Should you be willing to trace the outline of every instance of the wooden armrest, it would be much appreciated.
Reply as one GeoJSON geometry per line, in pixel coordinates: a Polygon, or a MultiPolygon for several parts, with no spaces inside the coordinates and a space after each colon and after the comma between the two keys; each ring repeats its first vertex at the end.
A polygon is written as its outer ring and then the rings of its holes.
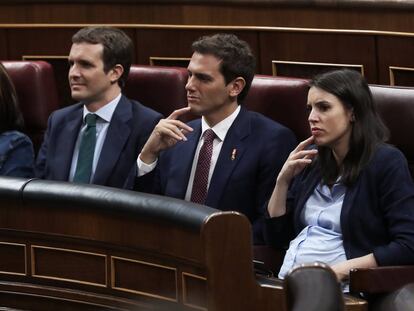
{"type": "Polygon", "coordinates": [[[264,263],[264,267],[269,270],[272,271],[273,275],[277,276],[283,261],[284,256],[286,251],[278,250],[266,245],[256,245],[254,246],[253,247],[253,253],[254,259],[260,261],[264,263]]]}
{"type": "Polygon", "coordinates": [[[406,284],[414,282],[414,266],[388,266],[382,267],[360,269],[354,269],[350,271],[350,293],[357,293],[361,292],[369,294],[385,293],[393,291],[398,289],[406,284]]]}
{"type": "Polygon", "coordinates": [[[345,311],[368,311],[368,303],[366,300],[356,297],[352,296],[348,294],[344,294],[345,311]]]}

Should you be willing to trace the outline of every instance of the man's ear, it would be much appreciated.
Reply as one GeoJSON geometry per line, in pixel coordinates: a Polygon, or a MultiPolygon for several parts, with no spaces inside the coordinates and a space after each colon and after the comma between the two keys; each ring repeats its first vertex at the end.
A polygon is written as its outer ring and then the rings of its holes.
{"type": "Polygon", "coordinates": [[[119,64],[116,64],[110,71],[110,79],[112,84],[117,83],[117,82],[123,74],[124,70],[123,66],[119,64]]]}
{"type": "Polygon", "coordinates": [[[246,83],[245,79],[241,77],[237,77],[231,82],[230,83],[229,95],[232,97],[237,97],[243,90],[246,84],[246,83]]]}

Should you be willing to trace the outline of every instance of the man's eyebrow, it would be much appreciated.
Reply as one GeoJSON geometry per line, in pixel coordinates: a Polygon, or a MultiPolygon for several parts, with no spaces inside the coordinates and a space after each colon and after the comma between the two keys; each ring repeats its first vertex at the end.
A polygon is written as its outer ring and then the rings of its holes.
{"type": "Polygon", "coordinates": [[[212,80],[212,77],[210,75],[202,73],[193,73],[193,76],[194,74],[197,78],[205,80],[212,80]]]}
{"type": "Polygon", "coordinates": [[[80,59],[78,62],[83,65],[91,65],[94,63],[90,61],[85,59],[80,59]]]}

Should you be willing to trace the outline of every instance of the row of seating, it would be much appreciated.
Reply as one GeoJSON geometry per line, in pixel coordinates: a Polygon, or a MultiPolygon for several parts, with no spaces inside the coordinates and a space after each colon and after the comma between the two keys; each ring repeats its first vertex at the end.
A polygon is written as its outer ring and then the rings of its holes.
{"type": "MultiPolygon", "coordinates": [[[[32,139],[37,151],[41,143],[43,134],[47,125],[47,118],[52,111],[60,107],[52,68],[48,63],[41,61],[5,61],[4,64],[15,84],[26,124],[26,131],[32,139]]],[[[277,121],[293,130],[299,141],[309,137],[309,129],[307,121],[306,101],[307,95],[307,80],[302,79],[255,75],[250,91],[244,103],[249,109],[260,112],[272,119],[277,121]]],[[[124,92],[127,96],[137,100],[167,116],[174,110],[186,106],[186,95],[185,86],[187,79],[187,71],[182,68],[133,65],[124,92]]],[[[373,95],[379,107],[380,112],[391,133],[390,143],[402,150],[408,161],[412,175],[414,176],[414,143],[408,134],[414,130],[414,89],[410,88],[370,85],[373,95]]],[[[193,117],[187,116],[186,121],[193,117]]]]}
{"type": "MultiPolygon", "coordinates": [[[[148,205],[152,199],[147,197],[139,198],[139,194],[120,193],[116,190],[39,181],[14,181],[6,180],[1,183],[2,234],[5,238],[0,244],[11,257],[3,262],[0,271],[8,271],[22,281],[28,276],[30,280],[47,279],[42,284],[46,286],[54,285],[54,280],[77,283],[77,287],[94,285],[119,290],[128,297],[128,293],[149,293],[144,300],[154,296],[198,306],[219,304],[224,307],[211,309],[227,310],[230,305],[234,306],[234,299],[213,301],[213,291],[220,296],[219,289],[231,288],[238,292],[233,283],[243,284],[254,297],[239,310],[254,305],[258,295],[262,304],[271,305],[277,301],[284,305],[283,292],[277,291],[266,294],[258,292],[257,284],[248,276],[252,269],[251,264],[250,233],[245,218],[234,218],[226,213],[208,230],[205,226],[213,211],[196,211],[197,225],[191,224],[194,211],[184,208],[187,203],[180,201],[176,208],[171,210],[171,199],[164,202],[156,200],[157,207],[165,205],[170,206],[165,213],[148,205]],[[180,273],[180,282],[177,289],[183,297],[171,296],[170,289],[154,293],[159,284],[177,284],[177,276],[169,283],[172,273],[163,273],[158,277],[157,271],[168,272],[170,268],[164,269],[161,251],[169,253],[183,252],[173,260],[182,266],[173,269],[180,273]],[[122,216],[122,220],[107,220],[101,213],[102,204],[108,204],[109,218],[113,219],[111,209],[129,205],[134,216],[130,232],[124,227],[130,217],[122,216]],[[134,280],[127,272],[132,264],[145,275],[155,275],[158,283],[149,287],[134,280]],[[162,238],[152,231],[150,224],[138,220],[143,215],[172,228],[165,231],[162,238]],[[71,260],[85,266],[79,272],[77,267],[56,266],[50,265],[56,260],[71,260]],[[208,253],[205,248],[224,233],[229,239],[217,243],[215,253],[208,253]],[[177,229],[177,219],[171,222],[164,220],[173,215],[187,216],[181,220],[187,224],[177,229]],[[143,239],[130,241],[137,227],[143,229],[143,239]],[[237,233],[235,239],[239,240],[243,231],[244,236],[242,244],[237,244],[229,238],[232,231],[237,233]],[[119,226],[118,237],[111,236],[111,231],[103,229],[119,226]],[[83,241],[81,247],[70,245],[79,237],[83,241]],[[233,276],[225,282],[218,276],[227,273],[233,276]],[[134,249],[132,257],[123,251],[129,247],[134,249]],[[222,259],[226,256],[233,265],[224,265],[222,259]],[[202,296],[207,282],[208,291],[212,296],[202,296]],[[187,246],[200,244],[201,249],[192,249],[187,246]],[[111,246],[101,247],[106,243],[117,246],[114,252],[111,246]],[[33,232],[38,232],[30,240],[26,240],[33,232]],[[56,210],[63,206],[70,208],[56,210]]],[[[300,141],[309,135],[306,107],[307,80],[266,76],[256,76],[245,104],[252,110],[258,111],[291,128],[300,141]]],[[[52,111],[59,108],[59,104],[51,66],[44,62],[3,62],[15,83],[28,133],[38,148],[47,125],[47,118],[52,111]]],[[[186,69],[179,68],[133,66],[125,91],[126,96],[140,101],[166,115],[176,109],[186,105],[186,93],[184,88],[187,77],[186,69]]],[[[409,161],[411,172],[414,172],[414,145],[408,136],[414,125],[414,89],[377,86],[371,86],[374,97],[380,108],[380,112],[391,131],[391,142],[403,151],[409,161]]],[[[351,290],[366,291],[365,285],[375,285],[370,293],[376,293],[395,289],[413,279],[413,270],[401,269],[399,278],[391,277],[392,282],[384,282],[382,276],[395,274],[395,268],[371,271],[376,282],[368,277],[358,282],[351,282],[351,290]]],[[[110,292],[100,289],[101,296],[95,301],[103,301],[110,292]]],[[[0,290],[6,291],[12,284],[2,282],[0,290]]],[[[265,280],[263,287],[279,288],[274,284],[268,284],[265,280]]],[[[121,208],[120,212],[129,215],[130,211],[121,208]]]]}
{"type": "MultiPolygon", "coordinates": [[[[203,310],[226,311],[232,309],[241,310],[298,311],[307,310],[330,311],[342,310],[355,311],[367,311],[368,301],[347,295],[343,297],[333,271],[321,263],[294,269],[283,281],[254,274],[252,261],[251,228],[248,218],[238,213],[221,211],[181,200],[102,186],[0,176],[0,277],[0,309],[41,311],[54,310],[118,310],[203,310]]],[[[388,294],[375,302],[376,308],[369,310],[405,310],[401,305],[411,307],[413,285],[405,280],[397,286],[398,278],[388,273],[388,294]]],[[[384,283],[384,278],[377,277],[363,281],[384,283]]],[[[369,287],[361,287],[358,291],[370,294],[369,287]]],[[[408,276],[413,282],[412,269],[408,269],[408,276]]],[[[351,290],[356,279],[351,275],[351,290]]]]}
{"type": "MultiPolygon", "coordinates": [[[[242,214],[217,210],[181,200],[102,186],[0,176],[0,280],[0,309],[37,311],[68,310],[96,311],[101,310],[125,311],[130,310],[200,310],[223,311],[231,310],[294,311],[310,310],[327,311],[343,310],[344,302],[333,271],[320,265],[294,270],[284,282],[255,275],[252,262],[251,229],[248,219],[242,214]],[[309,293],[309,286],[318,290],[309,293]]],[[[346,297],[347,310],[366,311],[367,303],[361,299],[346,297]]]]}

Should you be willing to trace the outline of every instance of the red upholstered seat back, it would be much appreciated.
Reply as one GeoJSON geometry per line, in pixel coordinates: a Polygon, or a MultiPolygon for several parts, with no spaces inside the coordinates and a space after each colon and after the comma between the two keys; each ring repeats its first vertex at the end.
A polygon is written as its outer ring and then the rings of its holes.
{"type": "Polygon", "coordinates": [[[303,140],[310,135],[307,117],[306,102],[308,89],[307,85],[308,81],[303,79],[280,77],[276,77],[260,75],[256,75],[252,83],[252,85],[244,104],[251,110],[259,112],[291,129],[295,134],[299,141],[303,140]]]}
{"type": "Polygon", "coordinates": [[[25,131],[31,139],[37,152],[43,139],[44,133],[47,127],[47,121],[50,113],[58,108],[58,98],[53,69],[49,63],[42,61],[4,61],[2,62],[9,74],[15,86],[20,106],[25,122],[25,131]]]}
{"type": "Polygon", "coordinates": [[[138,100],[143,104],[167,116],[174,110],[187,106],[187,101],[185,87],[187,80],[187,70],[183,68],[173,67],[150,66],[138,65],[133,65],[131,68],[126,85],[124,90],[124,94],[131,99],[138,100]]]}
{"type": "Polygon", "coordinates": [[[408,161],[408,162],[412,176],[414,177],[414,141],[412,137],[414,130],[414,88],[395,87],[375,85],[370,86],[375,102],[377,103],[380,114],[386,125],[390,131],[390,143],[400,149],[404,154],[408,161]]]}

